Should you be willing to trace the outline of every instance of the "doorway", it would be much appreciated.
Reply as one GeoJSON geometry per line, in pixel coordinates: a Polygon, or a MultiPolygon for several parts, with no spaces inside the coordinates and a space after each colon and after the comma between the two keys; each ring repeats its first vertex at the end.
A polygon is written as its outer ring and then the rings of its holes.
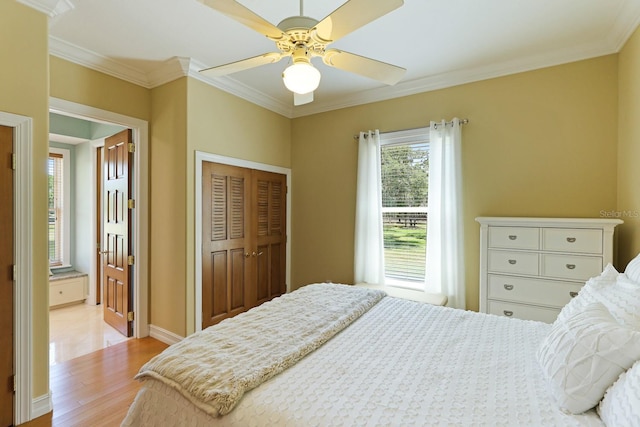
{"type": "Polygon", "coordinates": [[[50,135],[48,169],[49,175],[49,248],[50,274],[49,299],[50,310],[49,363],[54,365],[126,340],[113,327],[102,320],[103,271],[103,263],[108,257],[101,231],[104,218],[102,211],[103,165],[103,147],[112,135],[131,131],[119,125],[101,123],[50,112],[50,135]]]}
{"type": "MultiPolygon", "coordinates": [[[[74,223],[73,239],[79,244],[70,258],[75,262],[66,264],[72,269],[80,269],[86,272],[86,304],[63,305],[56,313],[57,319],[50,318],[50,329],[53,334],[57,325],[67,322],[64,318],[76,316],[79,310],[89,310],[85,315],[92,318],[95,326],[95,311],[101,318],[104,305],[104,287],[100,280],[103,275],[103,261],[106,257],[99,252],[108,252],[100,238],[103,234],[102,219],[100,202],[106,195],[101,193],[103,186],[99,179],[107,169],[103,167],[105,157],[104,142],[110,136],[124,130],[131,136],[131,166],[132,172],[131,195],[136,198],[136,209],[130,212],[133,229],[130,246],[135,256],[135,265],[132,269],[132,291],[137,297],[131,311],[136,315],[129,332],[133,337],[142,338],[149,334],[147,315],[147,253],[135,249],[147,247],[148,231],[145,227],[133,227],[136,224],[147,224],[140,219],[147,217],[148,195],[148,123],[144,121],[91,107],[58,99],[50,98],[50,131],[55,134],[53,145],[72,143],[76,163],[73,177],[78,186],[76,190],[74,211],[81,216],[74,223]],[[74,127],[81,129],[80,136],[72,135],[74,127]],[[76,268],[76,262],[80,259],[80,268],[76,268]]],[[[100,335],[107,345],[119,342],[121,335],[117,338],[110,334],[100,335]]],[[[91,342],[87,352],[95,351],[96,342],[91,342]]],[[[75,354],[72,349],[65,353],[75,354]]]]}
{"type": "Polygon", "coordinates": [[[202,273],[202,308],[203,316],[202,329],[254,307],[286,292],[285,272],[286,268],[286,175],[204,161],[202,167],[202,273]]]}
{"type": "MultiPolygon", "coordinates": [[[[9,273],[15,264],[14,257],[14,187],[12,162],[13,154],[13,127],[0,126],[0,158],[4,159],[0,166],[0,199],[2,203],[0,207],[0,230],[3,237],[0,241],[0,268],[4,273],[0,275],[0,285],[4,291],[0,295],[0,354],[0,377],[5,385],[10,384],[14,376],[14,277],[9,273]]],[[[0,426],[7,426],[13,425],[14,417],[14,399],[12,387],[0,387],[0,426]]]]}
{"type": "Polygon", "coordinates": [[[30,419],[32,400],[32,395],[30,391],[32,366],[27,362],[31,360],[32,348],[32,321],[30,309],[32,288],[32,278],[31,274],[33,266],[30,255],[31,239],[31,228],[32,192],[28,183],[31,182],[33,140],[32,136],[33,118],[0,111],[0,125],[12,128],[13,132],[13,149],[12,162],[17,166],[13,172],[13,252],[14,256],[13,297],[13,343],[14,401],[14,424],[20,424],[30,419]]]}
{"type": "MultiPolygon", "coordinates": [[[[270,174],[279,174],[284,176],[286,184],[285,204],[285,236],[291,236],[291,170],[287,168],[261,163],[213,154],[200,151],[196,151],[195,172],[195,281],[194,315],[196,331],[202,330],[204,313],[203,312],[203,282],[206,278],[203,278],[203,213],[203,171],[204,165],[208,162],[266,172],[270,174]]],[[[291,239],[285,239],[283,267],[284,271],[284,283],[281,288],[279,292],[290,292],[291,274],[291,239]]],[[[267,257],[259,256],[260,251],[256,246],[255,257],[261,261],[267,257]]],[[[248,256],[253,257],[253,248],[248,256]]],[[[247,254],[245,250],[243,257],[247,259],[247,254]]],[[[263,299],[256,294],[255,299],[263,299]]]]}
{"type": "MultiPolygon", "coordinates": [[[[55,98],[50,98],[50,112],[68,117],[80,119],[93,123],[97,126],[119,126],[123,128],[131,129],[134,153],[132,165],[135,177],[131,185],[133,197],[135,198],[135,208],[131,214],[133,222],[140,225],[133,228],[131,248],[135,257],[135,267],[132,275],[133,285],[133,293],[136,297],[133,306],[133,337],[141,338],[149,335],[148,312],[148,251],[148,230],[146,218],[148,218],[149,175],[148,160],[148,122],[143,120],[100,109],[55,98]]],[[[99,262],[97,257],[93,256],[91,276],[96,277],[99,262]]],[[[97,248],[93,247],[90,253],[95,255],[97,248]]],[[[93,187],[90,192],[96,193],[93,187]]],[[[89,289],[96,288],[90,285],[89,289]]]]}

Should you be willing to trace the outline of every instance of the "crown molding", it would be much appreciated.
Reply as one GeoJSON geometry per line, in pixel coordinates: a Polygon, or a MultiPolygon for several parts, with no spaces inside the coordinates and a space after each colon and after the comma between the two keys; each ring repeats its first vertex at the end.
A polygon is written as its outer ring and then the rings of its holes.
{"type": "Polygon", "coordinates": [[[183,57],[173,57],[162,63],[146,76],[146,88],[152,88],[157,87],[177,79],[188,75],[192,59],[183,57]]]}
{"type": "Polygon", "coordinates": [[[147,88],[151,88],[146,74],[134,68],[100,54],[94,52],[50,35],[49,38],[49,54],[83,66],[147,88]]]}
{"type": "Polygon", "coordinates": [[[151,72],[146,74],[134,68],[112,59],[75,45],[53,36],[49,36],[49,54],[83,66],[141,86],[150,89],[182,77],[189,76],[262,107],[292,119],[293,107],[258,91],[228,76],[212,78],[204,76],[198,71],[207,68],[204,64],[190,58],[180,57],[173,57],[161,63],[151,72]]]}
{"type": "Polygon", "coordinates": [[[208,67],[195,60],[191,60],[189,72],[189,76],[236,96],[267,109],[289,118],[293,118],[294,106],[288,103],[284,103],[277,99],[263,93],[228,76],[222,76],[213,78],[205,76],[199,71],[208,67]]]}
{"type": "MultiPolygon", "coordinates": [[[[621,8],[608,36],[597,42],[586,44],[577,48],[561,49],[531,56],[513,61],[506,61],[483,66],[458,70],[399,83],[394,86],[385,86],[353,94],[336,100],[320,101],[295,107],[290,102],[283,102],[242,83],[230,76],[224,76],[212,78],[203,75],[198,71],[207,67],[203,64],[191,58],[174,57],[162,62],[150,73],[145,73],[118,61],[67,42],[53,36],[48,37],[50,54],[149,89],[159,86],[181,77],[188,76],[289,118],[299,117],[391,99],[459,85],[563,64],[619,52],[640,23],[640,4],[634,3],[621,8]]],[[[65,8],[73,8],[72,0],[17,0],[22,3],[42,11],[50,16],[55,16],[56,12],[65,8]]]]}
{"type": "Polygon", "coordinates": [[[622,8],[616,18],[615,23],[608,37],[608,43],[618,52],[622,49],[627,41],[633,34],[640,24],[640,5],[637,1],[632,4],[627,4],[626,7],[622,8]]]}
{"type": "Polygon", "coordinates": [[[18,2],[41,12],[49,16],[50,17],[54,17],[62,14],[70,10],[74,9],[74,5],[71,0],[17,0],[18,2]]]}
{"type": "Polygon", "coordinates": [[[534,70],[597,57],[618,52],[610,43],[601,42],[596,45],[590,44],[578,48],[562,49],[539,55],[533,55],[519,60],[502,62],[485,66],[457,70],[427,77],[399,83],[394,86],[381,87],[361,92],[337,101],[317,102],[297,107],[294,111],[293,117],[300,117],[365,104],[397,98],[460,85],[534,70]]]}

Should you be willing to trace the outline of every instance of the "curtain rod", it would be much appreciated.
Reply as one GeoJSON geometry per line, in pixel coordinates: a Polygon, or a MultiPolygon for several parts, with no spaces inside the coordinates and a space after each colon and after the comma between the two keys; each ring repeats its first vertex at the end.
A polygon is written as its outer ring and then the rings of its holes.
{"type": "MultiPolygon", "coordinates": [[[[380,134],[384,134],[402,131],[409,130],[425,129],[429,128],[429,126],[423,127],[425,126],[421,127],[418,127],[406,129],[397,130],[393,131],[380,132],[380,134]]],[[[462,125],[470,123],[469,119],[465,118],[460,120],[460,124],[462,125]]],[[[359,135],[354,135],[352,139],[357,140],[359,139],[359,135]]],[[[446,124],[444,125],[453,124],[453,121],[449,121],[444,123],[446,124]]],[[[366,139],[367,135],[365,135],[366,139]]]]}

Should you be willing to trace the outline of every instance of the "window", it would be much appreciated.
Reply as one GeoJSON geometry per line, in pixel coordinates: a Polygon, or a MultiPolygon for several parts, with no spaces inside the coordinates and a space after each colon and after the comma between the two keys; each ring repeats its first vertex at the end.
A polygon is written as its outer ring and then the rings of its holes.
{"type": "Polygon", "coordinates": [[[70,187],[69,164],[68,165],[69,154],[69,150],[62,149],[50,148],[48,160],[48,239],[49,243],[48,250],[50,267],[65,267],[69,265],[70,261],[69,257],[70,233],[69,227],[70,221],[69,215],[70,187]]]}
{"type": "Polygon", "coordinates": [[[450,307],[465,308],[465,289],[463,247],[461,149],[461,124],[468,122],[455,118],[449,122],[432,123],[426,128],[380,134],[378,130],[360,133],[358,140],[358,164],[354,240],[354,282],[359,283],[379,284],[406,287],[447,295],[450,307]]]}
{"type": "Polygon", "coordinates": [[[381,135],[381,182],[385,280],[387,284],[423,288],[425,279],[427,225],[428,206],[429,154],[428,129],[398,132],[381,135]]]}

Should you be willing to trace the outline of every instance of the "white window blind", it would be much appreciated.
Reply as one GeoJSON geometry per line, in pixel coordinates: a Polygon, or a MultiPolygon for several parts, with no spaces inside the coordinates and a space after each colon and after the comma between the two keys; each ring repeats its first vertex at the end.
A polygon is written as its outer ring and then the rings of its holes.
{"type": "Polygon", "coordinates": [[[54,153],[50,153],[48,160],[48,228],[49,254],[50,266],[59,266],[63,264],[63,243],[64,203],[64,160],[62,154],[54,153]]]}
{"type": "Polygon", "coordinates": [[[415,282],[416,286],[423,286],[425,279],[427,225],[428,206],[429,152],[428,136],[422,135],[403,142],[386,142],[382,139],[381,152],[382,210],[383,222],[385,268],[385,277],[391,279],[390,284],[395,280],[402,282],[415,282]]]}

